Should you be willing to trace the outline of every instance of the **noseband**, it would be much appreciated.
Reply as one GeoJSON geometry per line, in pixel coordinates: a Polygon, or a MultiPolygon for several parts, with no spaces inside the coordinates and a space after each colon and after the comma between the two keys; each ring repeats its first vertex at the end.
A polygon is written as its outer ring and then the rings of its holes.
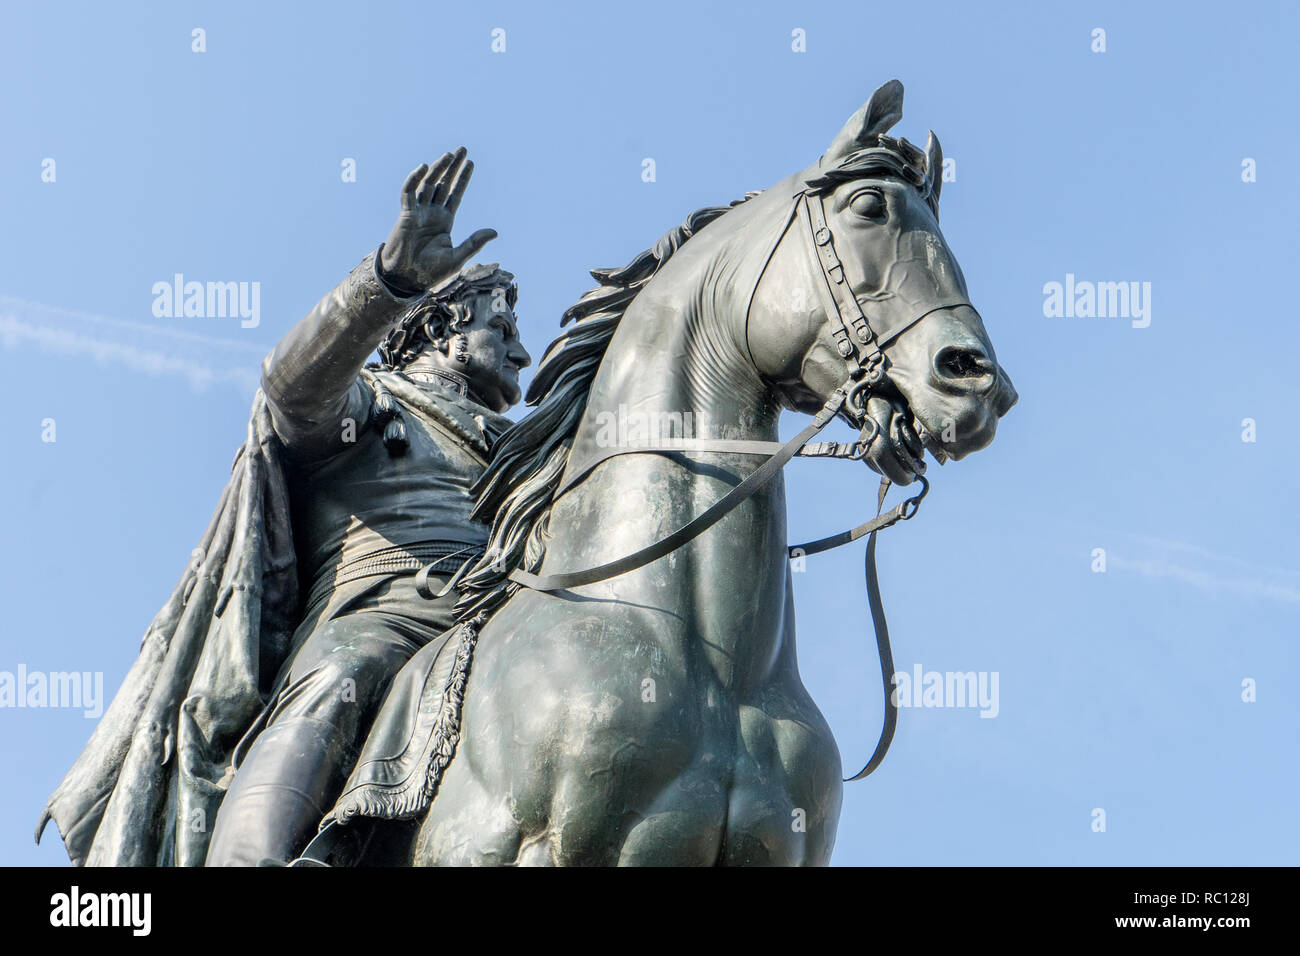
{"type": "MultiPolygon", "coordinates": [[[[592,462],[555,492],[555,498],[581,481],[600,463],[617,454],[641,452],[719,452],[762,455],[767,459],[752,473],[692,521],[657,542],[617,560],[581,571],[539,575],[517,568],[508,573],[509,580],[534,590],[550,592],[591,584],[641,568],[690,542],[763,487],[795,456],[862,460],[879,433],[879,426],[867,415],[866,398],[883,383],[887,364],[885,349],[901,334],[935,311],[970,304],[965,299],[932,306],[882,337],[872,327],[837,255],[822,196],[805,189],[796,195],[782,231],[770,251],[748,297],[745,313],[746,333],[753,300],[764,273],[798,215],[805,223],[809,250],[822,280],[817,283],[838,353],[845,362],[847,377],[803,430],[788,442],[711,439],[673,439],[618,449],[592,462]],[[810,441],[841,413],[862,430],[859,441],[850,444],[810,441]]],[[[930,487],[925,477],[917,475],[923,490],[881,513],[890,480],[881,479],[876,517],[844,532],[789,548],[789,557],[801,557],[826,551],[868,536],[865,564],[866,589],[880,658],[885,710],[884,726],[874,752],[864,769],[848,780],[862,779],[881,764],[893,738],[898,713],[892,694],[892,654],[875,565],[876,532],[914,516],[930,487]]],[[[474,561],[464,565],[440,592],[448,593],[474,561]]]]}

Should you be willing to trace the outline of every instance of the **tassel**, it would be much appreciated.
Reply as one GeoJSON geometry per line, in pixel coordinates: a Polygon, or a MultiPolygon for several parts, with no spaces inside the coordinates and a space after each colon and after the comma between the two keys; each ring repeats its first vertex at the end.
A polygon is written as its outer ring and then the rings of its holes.
{"type": "Polygon", "coordinates": [[[409,442],[399,406],[397,402],[383,384],[377,378],[373,380],[374,399],[371,411],[371,427],[383,426],[383,443],[391,457],[400,457],[406,454],[409,449],[409,442]]]}
{"type": "Polygon", "coordinates": [[[391,457],[400,457],[406,454],[409,449],[409,445],[404,424],[399,414],[395,414],[385,427],[383,438],[383,442],[391,457]]]}

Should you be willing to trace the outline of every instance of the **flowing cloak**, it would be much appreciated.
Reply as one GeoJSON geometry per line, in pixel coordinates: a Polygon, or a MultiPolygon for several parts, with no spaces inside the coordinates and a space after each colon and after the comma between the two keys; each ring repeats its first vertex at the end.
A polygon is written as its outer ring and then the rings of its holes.
{"type": "MultiPolygon", "coordinates": [[[[243,746],[274,694],[274,682],[291,652],[291,640],[299,621],[299,574],[290,516],[290,495],[284,447],[275,433],[263,392],[257,391],[245,443],[237,455],[221,501],[175,590],[147,629],[138,658],[77,761],[54,792],[37,827],[37,838],[53,818],[75,866],[203,866],[214,819],[234,774],[243,746]]],[[[510,422],[499,415],[473,416],[454,404],[436,402],[397,376],[379,373],[384,384],[399,402],[485,461],[488,444],[510,422]]]]}
{"type": "Polygon", "coordinates": [[[265,703],[262,675],[274,677],[285,657],[296,622],[299,585],[282,448],[274,432],[264,395],[257,391],[247,437],[234,462],[231,479],[191,561],[168,600],[147,629],[138,658],[78,760],[50,798],[37,830],[38,839],[49,818],[55,820],[73,864],[115,866],[202,865],[216,812],[225,791],[227,766],[234,748],[265,703]]]}

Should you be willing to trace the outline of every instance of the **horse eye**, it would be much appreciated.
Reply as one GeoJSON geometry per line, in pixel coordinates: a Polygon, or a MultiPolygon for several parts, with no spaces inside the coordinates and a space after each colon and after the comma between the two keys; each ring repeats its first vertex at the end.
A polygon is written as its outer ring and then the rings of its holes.
{"type": "Polygon", "coordinates": [[[880,220],[886,217],[886,206],[884,196],[880,191],[873,189],[864,189],[855,194],[849,201],[849,207],[857,215],[863,218],[875,220],[880,220]]]}

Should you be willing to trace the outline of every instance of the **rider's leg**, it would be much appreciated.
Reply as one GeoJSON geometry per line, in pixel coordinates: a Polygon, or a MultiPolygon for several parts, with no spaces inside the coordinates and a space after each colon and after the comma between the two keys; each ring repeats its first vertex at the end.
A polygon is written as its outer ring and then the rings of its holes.
{"type": "Polygon", "coordinates": [[[265,861],[288,862],[309,841],[352,768],[367,729],[395,672],[425,643],[451,624],[446,602],[423,602],[424,620],[393,613],[381,602],[344,613],[319,625],[300,647],[267,725],[250,747],[218,812],[206,865],[257,865],[265,861]]]}

